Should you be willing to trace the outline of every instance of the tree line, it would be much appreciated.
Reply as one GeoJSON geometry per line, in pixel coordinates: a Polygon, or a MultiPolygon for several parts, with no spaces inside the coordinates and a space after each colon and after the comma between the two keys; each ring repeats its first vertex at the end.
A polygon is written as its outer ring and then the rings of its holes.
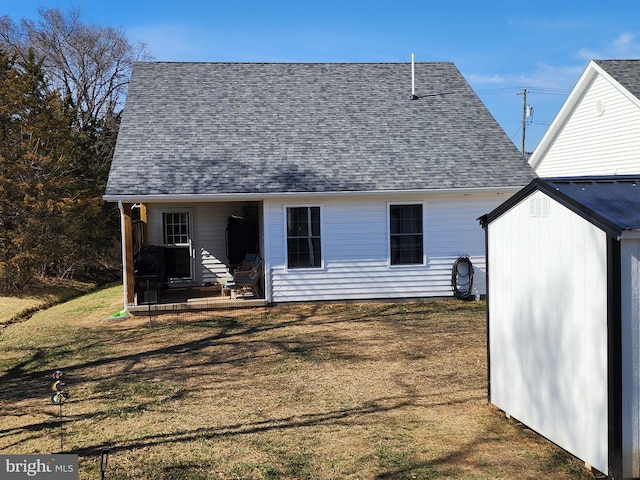
{"type": "Polygon", "coordinates": [[[119,272],[120,264],[119,213],[114,205],[106,204],[102,199],[112,158],[130,73],[134,62],[151,59],[144,44],[131,45],[121,29],[87,24],[81,21],[79,10],[40,9],[38,21],[24,19],[17,22],[6,16],[0,18],[0,290],[23,289],[46,277],[90,279],[109,279],[119,272]]]}

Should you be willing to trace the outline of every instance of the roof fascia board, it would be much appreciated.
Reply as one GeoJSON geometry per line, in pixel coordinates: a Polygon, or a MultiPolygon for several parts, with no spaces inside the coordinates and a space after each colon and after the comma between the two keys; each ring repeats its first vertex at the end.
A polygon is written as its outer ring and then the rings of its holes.
{"type": "Polygon", "coordinates": [[[576,107],[597,75],[603,70],[592,60],[588,65],[562,106],[558,113],[545,133],[529,159],[529,164],[535,171],[551,146],[576,107]]]}
{"type": "Polygon", "coordinates": [[[458,188],[442,189],[416,190],[395,190],[328,192],[294,192],[260,193],[211,194],[195,195],[164,194],[152,195],[103,195],[103,201],[110,202],[136,203],[141,202],[165,202],[169,203],[188,202],[195,203],[225,201],[257,201],[272,198],[283,198],[330,197],[338,197],[351,196],[355,197],[370,196],[417,195],[427,195],[431,196],[442,195],[501,194],[514,194],[523,187],[521,186],[505,187],[458,188]]]}

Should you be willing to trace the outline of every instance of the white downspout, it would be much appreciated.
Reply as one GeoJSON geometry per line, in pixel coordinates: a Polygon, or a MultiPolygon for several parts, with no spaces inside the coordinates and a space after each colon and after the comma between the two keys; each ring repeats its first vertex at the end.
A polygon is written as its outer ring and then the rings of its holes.
{"type": "Polygon", "coordinates": [[[123,307],[122,313],[126,313],[128,310],[128,290],[127,279],[126,252],[125,225],[125,218],[124,209],[123,205],[122,200],[118,200],[118,207],[120,211],[121,221],[121,237],[122,259],[122,268],[123,290],[124,294],[123,307]]]}
{"type": "Polygon", "coordinates": [[[268,214],[267,209],[270,208],[270,203],[267,199],[262,202],[262,213],[261,211],[262,219],[262,234],[263,244],[261,245],[262,249],[263,265],[263,271],[265,291],[264,292],[266,303],[272,303],[272,284],[270,262],[271,264],[270,230],[268,221],[266,221],[268,214]]]}

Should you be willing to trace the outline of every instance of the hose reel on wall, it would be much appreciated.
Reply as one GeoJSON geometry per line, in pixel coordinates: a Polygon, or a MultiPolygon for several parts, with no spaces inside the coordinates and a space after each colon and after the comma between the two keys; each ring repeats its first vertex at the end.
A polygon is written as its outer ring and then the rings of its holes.
{"type": "Polygon", "coordinates": [[[454,298],[466,300],[472,297],[473,285],[473,276],[474,270],[472,262],[467,255],[462,255],[453,263],[451,282],[454,298]]]}

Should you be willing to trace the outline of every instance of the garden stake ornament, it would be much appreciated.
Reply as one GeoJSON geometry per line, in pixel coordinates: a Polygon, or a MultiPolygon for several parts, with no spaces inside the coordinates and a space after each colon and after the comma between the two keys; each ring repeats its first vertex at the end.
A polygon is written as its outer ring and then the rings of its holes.
{"type": "Polygon", "coordinates": [[[60,451],[64,451],[63,444],[63,425],[62,406],[63,404],[69,396],[66,382],[64,380],[64,375],[60,370],[56,370],[52,375],[54,382],[50,388],[55,392],[51,397],[51,402],[59,407],[60,442],[60,451]]]}

